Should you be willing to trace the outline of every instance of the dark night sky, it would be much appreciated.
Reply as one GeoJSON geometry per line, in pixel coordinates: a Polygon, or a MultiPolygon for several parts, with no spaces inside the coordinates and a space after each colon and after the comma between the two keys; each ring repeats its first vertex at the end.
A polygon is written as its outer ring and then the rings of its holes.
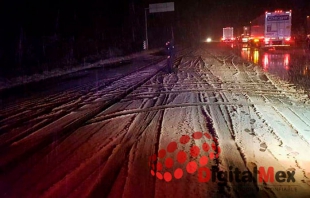
{"type": "MultiPolygon", "coordinates": [[[[113,44],[121,46],[130,45],[135,45],[140,46],[144,38],[144,9],[151,3],[161,3],[170,1],[154,0],[132,0],[128,1],[114,0],[8,0],[0,2],[0,21],[1,25],[0,32],[0,67],[4,63],[8,63],[17,57],[21,60],[31,56],[26,54],[32,54],[34,60],[43,62],[49,60],[46,54],[42,55],[42,46],[46,44],[46,39],[56,35],[58,40],[63,39],[68,43],[71,39],[77,43],[81,41],[90,43],[92,39],[97,43],[102,40],[104,46],[113,44]]],[[[192,39],[203,38],[209,35],[215,37],[220,36],[223,27],[230,26],[237,27],[241,27],[248,24],[248,22],[263,13],[267,10],[272,11],[276,9],[293,9],[293,28],[299,31],[303,31],[306,15],[310,15],[310,0],[304,0],[196,0],[192,1],[186,0],[175,1],[175,12],[148,15],[150,36],[154,43],[159,43],[163,40],[155,40],[155,38],[168,37],[170,25],[174,27],[176,37],[183,39],[192,39]]],[[[80,57],[84,56],[81,50],[74,50],[76,55],[80,57]]],[[[86,54],[94,52],[90,50],[86,54]]],[[[98,52],[98,45],[95,47],[98,52]]],[[[80,48],[75,46],[76,49],[80,48]]]]}
{"type": "MultiPolygon", "coordinates": [[[[75,31],[83,31],[83,29],[94,27],[100,21],[100,25],[110,28],[119,27],[125,24],[130,12],[131,3],[135,5],[135,12],[143,12],[143,7],[145,7],[150,3],[155,3],[166,2],[159,0],[151,0],[147,1],[133,0],[125,2],[118,0],[47,0],[43,1],[25,0],[11,0],[9,1],[1,1],[1,19],[7,27],[4,31],[13,32],[17,26],[23,26],[29,30],[31,34],[47,35],[54,31],[57,25],[55,21],[59,20],[59,28],[63,29],[64,33],[71,34],[75,31]]],[[[199,20],[204,22],[203,27],[209,26],[205,22],[221,26],[225,26],[229,25],[234,26],[242,25],[266,10],[272,10],[276,8],[288,9],[309,8],[309,0],[233,0],[197,0],[193,1],[183,0],[177,0],[175,3],[176,9],[174,18],[183,22],[199,20]]],[[[137,19],[143,24],[143,14],[141,19],[137,19]]],[[[136,14],[141,18],[141,13],[136,14]]]]}

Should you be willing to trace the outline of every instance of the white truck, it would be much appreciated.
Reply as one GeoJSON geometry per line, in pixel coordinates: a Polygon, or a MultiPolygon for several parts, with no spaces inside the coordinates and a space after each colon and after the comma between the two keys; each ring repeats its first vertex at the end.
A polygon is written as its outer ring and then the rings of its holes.
{"type": "Polygon", "coordinates": [[[290,11],[286,11],[278,10],[280,11],[270,12],[266,12],[265,15],[265,26],[264,45],[265,47],[272,46],[289,46],[292,44],[291,37],[291,22],[292,12],[290,11]]]}
{"type": "Polygon", "coordinates": [[[232,42],[236,39],[233,37],[233,27],[225,27],[227,28],[223,28],[223,34],[222,41],[225,42],[232,42]]]}

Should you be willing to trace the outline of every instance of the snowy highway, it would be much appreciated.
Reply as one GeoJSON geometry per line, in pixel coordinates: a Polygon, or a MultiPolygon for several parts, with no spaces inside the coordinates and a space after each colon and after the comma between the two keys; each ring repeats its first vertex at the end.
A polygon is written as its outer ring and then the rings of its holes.
{"type": "MultiPolygon", "coordinates": [[[[113,78],[108,78],[102,74],[96,77],[92,76],[70,88],[61,87],[65,82],[44,93],[38,94],[31,98],[14,101],[0,109],[0,197],[279,197],[310,197],[310,100],[307,94],[286,81],[276,78],[257,65],[243,59],[229,48],[216,44],[209,44],[193,48],[187,48],[180,52],[175,60],[175,73],[167,74],[164,70],[166,62],[162,57],[145,55],[139,65],[113,78]],[[96,83],[89,83],[92,78],[96,83]]],[[[119,67],[129,67],[125,65],[119,67]]]]}

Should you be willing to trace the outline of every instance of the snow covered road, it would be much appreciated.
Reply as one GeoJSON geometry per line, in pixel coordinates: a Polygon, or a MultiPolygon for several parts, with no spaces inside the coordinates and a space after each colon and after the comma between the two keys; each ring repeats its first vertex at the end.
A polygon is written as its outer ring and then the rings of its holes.
{"type": "Polygon", "coordinates": [[[161,71],[165,65],[164,61],[129,74],[108,84],[98,82],[97,86],[80,91],[74,90],[12,104],[0,111],[0,197],[197,197],[310,197],[310,109],[308,96],[286,83],[264,73],[262,69],[243,60],[226,47],[215,45],[208,45],[193,49],[188,49],[177,57],[175,73],[169,74],[161,71]]]}

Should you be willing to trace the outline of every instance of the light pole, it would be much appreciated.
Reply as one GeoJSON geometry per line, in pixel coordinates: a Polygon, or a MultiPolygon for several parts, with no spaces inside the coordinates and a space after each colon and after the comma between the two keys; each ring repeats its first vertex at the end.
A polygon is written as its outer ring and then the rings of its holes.
{"type": "Polygon", "coordinates": [[[148,47],[148,35],[147,20],[147,10],[149,10],[149,8],[145,8],[145,36],[146,48],[147,51],[148,47]]]}

